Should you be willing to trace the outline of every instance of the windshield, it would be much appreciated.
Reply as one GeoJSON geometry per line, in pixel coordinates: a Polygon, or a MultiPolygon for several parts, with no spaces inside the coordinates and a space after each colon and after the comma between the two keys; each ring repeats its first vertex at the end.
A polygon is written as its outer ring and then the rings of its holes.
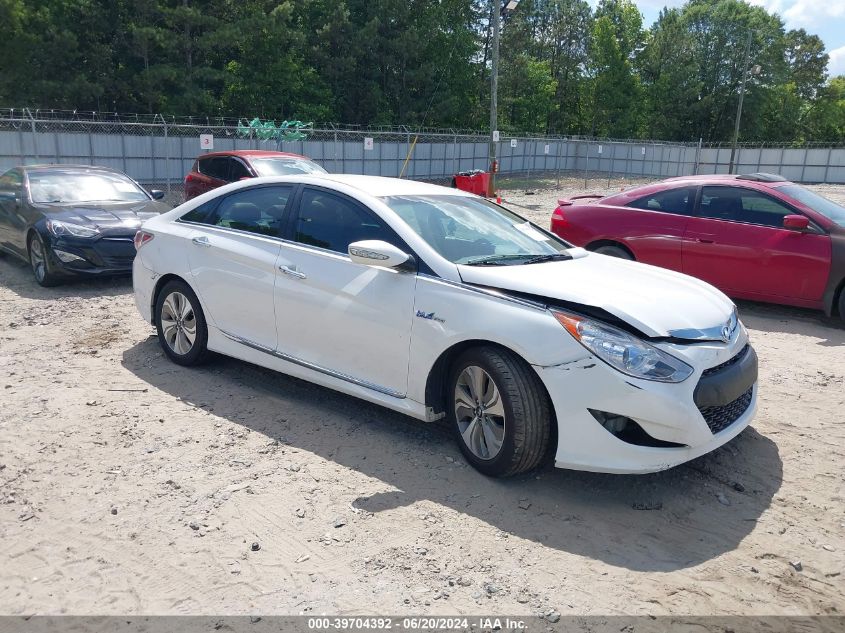
{"type": "Polygon", "coordinates": [[[124,175],[113,172],[60,170],[38,170],[29,172],[28,176],[30,195],[33,203],[91,202],[114,201],[149,201],[149,196],[133,181],[124,175]]]}
{"type": "Polygon", "coordinates": [[[841,226],[845,226],[845,207],[838,204],[814,192],[799,185],[792,184],[778,188],[778,191],[782,192],[797,200],[811,209],[825,216],[841,226]]]}
{"type": "Polygon", "coordinates": [[[540,230],[522,218],[499,206],[481,198],[450,195],[431,195],[427,196],[394,196],[382,198],[384,202],[395,212],[439,254],[453,263],[476,265],[508,265],[528,263],[533,260],[568,259],[566,251],[568,244],[540,230]]]}
{"type": "Polygon", "coordinates": [[[251,158],[250,161],[259,176],[275,176],[305,174],[324,174],[328,172],[320,166],[314,162],[304,158],[288,157],[267,157],[263,158],[251,158]]]}

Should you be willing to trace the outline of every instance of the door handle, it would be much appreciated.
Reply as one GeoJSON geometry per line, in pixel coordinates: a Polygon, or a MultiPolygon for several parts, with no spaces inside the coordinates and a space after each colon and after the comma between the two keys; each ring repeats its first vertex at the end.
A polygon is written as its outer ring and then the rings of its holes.
{"type": "Polygon", "coordinates": [[[307,275],[297,270],[293,267],[283,265],[279,265],[278,267],[280,271],[287,275],[300,279],[306,279],[307,275]]]}
{"type": "Polygon", "coordinates": [[[206,247],[210,247],[211,245],[207,237],[203,236],[200,236],[192,238],[192,243],[196,245],[206,247]]]}
{"type": "Polygon", "coordinates": [[[695,238],[697,242],[706,244],[710,244],[714,243],[714,239],[699,238],[695,238]]]}

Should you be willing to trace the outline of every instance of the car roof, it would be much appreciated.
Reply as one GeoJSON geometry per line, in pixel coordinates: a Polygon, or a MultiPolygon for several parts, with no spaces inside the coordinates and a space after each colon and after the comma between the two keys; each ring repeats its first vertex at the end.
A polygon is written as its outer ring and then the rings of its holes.
{"type": "Polygon", "coordinates": [[[58,164],[44,164],[24,165],[18,166],[18,168],[27,171],[55,170],[60,169],[96,171],[106,171],[116,173],[123,173],[114,169],[98,165],[72,164],[56,163],[58,164]]]}
{"type": "Polygon", "coordinates": [[[625,203],[642,195],[648,195],[686,184],[693,185],[716,185],[735,184],[754,189],[769,189],[789,185],[793,183],[776,174],[755,173],[746,175],[726,174],[694,175],[674,177],[635,187],[601,198],[597,203],[613,205],[619,203],[625,203]]]}
{"type": "Polygon", "coordinates": [[[424,182],[398,178],[364,175],[342,174],[333,174],[321,174],[312,176],[321,180],[328,180],[356,188],[374,197],[382,197],[404,195],[455,195],[468,197],[474,195],[457,189],[424,182]]]}
{"type": "Polygon", "coordinates": [[[203,154],[198,157],[200,159],[208,157],[223,156],[234,156],[247,158],[252,157],[283,157],[308,158],[299,154],[284,152],[265,150],[229,150],[227,151],[220,151],[203,154]]]}
{"type": "Polygon", "coordinates": [[[717,184],[723,184],[727,181],[738,181],[742,183],[753,183],[765,186],[781,186],[785,184],[792,184],[791,182],[779,175],[766,173],[741,174],[720,174],[698,175],[681,176],[665,179],[660,183],[674,183],[690,181],[698,184],[710,182],[717,184]]]}

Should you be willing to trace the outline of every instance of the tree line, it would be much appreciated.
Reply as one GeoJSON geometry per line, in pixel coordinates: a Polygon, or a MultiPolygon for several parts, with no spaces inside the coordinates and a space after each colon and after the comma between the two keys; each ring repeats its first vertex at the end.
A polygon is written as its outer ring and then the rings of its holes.
{"type": "MultiPolygon", "coordinates": [[[[397,125],[486,129],[489,124],[492,12],[502,6],[498,0],[107,0],[0,0],[0,37],[4,43],[0,64],[0,106],[123,112],[313,120],[369,125],[397,125]]],[[[740,139],[744,142],[845,141],[845,77],[827,77],[828,56],[819,37],[802,30],[787,30],[779,17],[741,0],[690,0],[678,9],[664,9],[649,27],[632,0],[600,0],[594,10],[585,0],[523,0],[503,18],[500,52],[499,128],[507,132],[718,142],[731,139],[743,73],[749,74],[740,139]],[[750,36],[750,64],[744,62],[750,36]],[[760,74],[748,73],[755,64],[760,74]]]]}

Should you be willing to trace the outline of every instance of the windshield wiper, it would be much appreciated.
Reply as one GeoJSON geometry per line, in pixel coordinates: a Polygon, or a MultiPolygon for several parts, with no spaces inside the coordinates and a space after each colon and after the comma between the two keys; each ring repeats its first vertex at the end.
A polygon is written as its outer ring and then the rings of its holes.
{"type": "Polygon", "coordinates": [[[524,262],[525,265],[543,263],[553,261],[561,261],[573,259],[571,255],[567,253],[557,253],[553,254],[541,255],[537,256],[524,262]]]}
{"type": "Polygon", "coordinates": [[[503,262],[508,260],[517,259],[522,259],[536,257],[534,254],[499,254],[497,255],[490,255],[484,256],[465,262],[465,265],[508,265],[503,262]]]}

